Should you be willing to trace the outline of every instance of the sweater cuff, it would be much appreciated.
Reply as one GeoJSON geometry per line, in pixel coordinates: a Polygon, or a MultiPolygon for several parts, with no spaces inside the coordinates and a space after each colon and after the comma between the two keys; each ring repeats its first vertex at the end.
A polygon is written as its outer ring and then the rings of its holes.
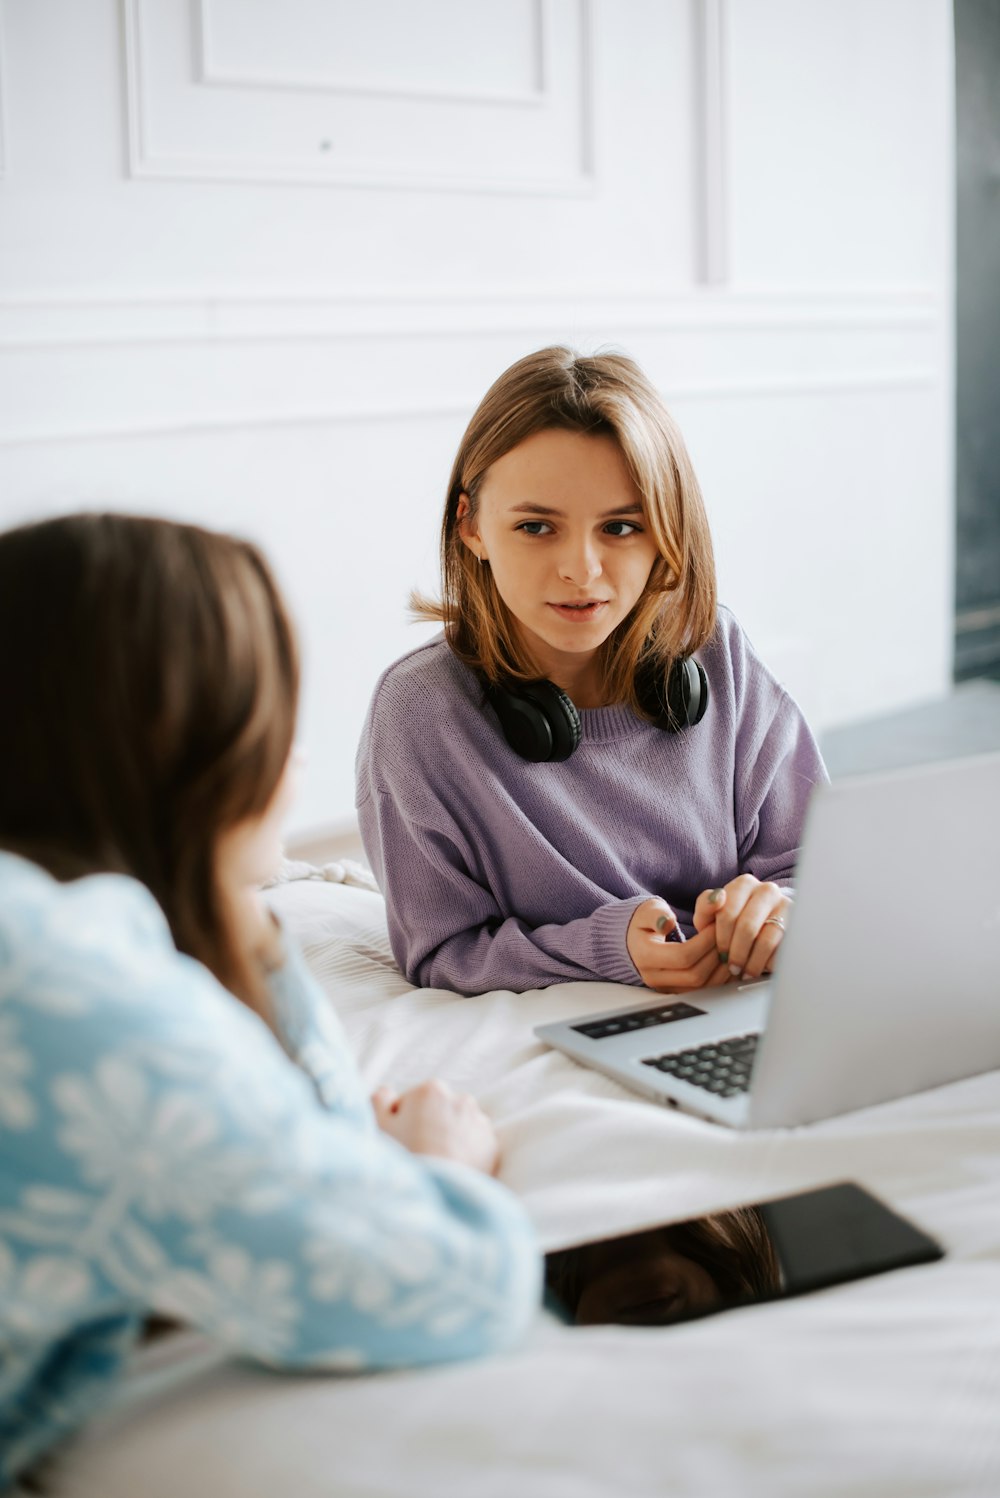
{"type": "Polygon", "coordinates": [[[633,986],[643,986],[643,982],[629,954],[626,942],[627,930],[636,908],[647,901],[651,896],[644,894],[611,903],[596,909],[590,918],[593,930],[594,970],[605,980],[633,986]]]}

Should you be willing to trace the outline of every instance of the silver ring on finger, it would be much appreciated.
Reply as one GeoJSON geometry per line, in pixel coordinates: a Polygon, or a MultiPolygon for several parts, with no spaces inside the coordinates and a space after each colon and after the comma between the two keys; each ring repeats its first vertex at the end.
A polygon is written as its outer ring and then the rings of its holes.
{"type": "Polygon", "coordinates": [[[777,916],[767,917],[762,925],[773,924],[780,928],[783,932],[786,929],[784,920],[777,916]]]}

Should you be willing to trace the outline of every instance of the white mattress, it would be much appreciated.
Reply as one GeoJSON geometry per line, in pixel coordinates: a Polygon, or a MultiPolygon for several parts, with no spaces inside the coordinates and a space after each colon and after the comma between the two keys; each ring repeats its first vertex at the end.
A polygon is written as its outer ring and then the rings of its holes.
{"type": "Polygon", "coordinates": [[[96,1424],[63,1461],[54,1490],[67,1498],[319,1498],[320,1494],[570,1498],[657,1494],[919,1498],[1000,1495],[1000,1073],[806,1128],[745,1136],[657,1108],[534,1041],[533,1024],[635,1000],[636,992],[607,984],[567,985],[522,995],[497,993],[472,1000],[410,988],[391,962],[379,896],[337,885],[301,881],[275,890],[275,904],[304,945],[314,969],[343,1017],[368,1082],[406,1085],[435,1073],[477,1093],[499,1124],[504,1150],[502,1178],[527,1201],[545,1247],[694,1215],[838,1179],[859,1180],[940,1239],[946,1260],[792,1301],[733,1312],[670,1329],[565,1328],[543,1317],[524,1346],[506,1357],[443,1369],[362,1377],[288,1377],[226,1362],[190,1338],[149,1353],[153,1364],[173,1360],[173,1372],[136,1373],[122,1407],[96,1424]]]}

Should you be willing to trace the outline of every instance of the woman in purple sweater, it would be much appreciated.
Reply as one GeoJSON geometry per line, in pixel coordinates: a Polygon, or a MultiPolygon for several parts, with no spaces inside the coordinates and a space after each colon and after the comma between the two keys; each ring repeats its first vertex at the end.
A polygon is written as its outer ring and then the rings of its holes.
{"type": "Polygon", "coordinates": [[[702,497],[682,436],[650,382],[630,359],[615,354],[584,358],[556,346],[518,360],[487,392],[462,439],[450,481],[442,533],[442,601],[414,600],[418,614],[444,623],[444,635],[397,660],[377,683],[359,750],[357,802],[364,844],[385,894],[394,954],[412,982],[468,994],[602,978],[676,993],[760,975],[774,965],[791,902],[790,884],[810,790],[826,776],[816,744],[797,706],[762,663],[734,617],[717,603],[713,552],[702,497]]]}

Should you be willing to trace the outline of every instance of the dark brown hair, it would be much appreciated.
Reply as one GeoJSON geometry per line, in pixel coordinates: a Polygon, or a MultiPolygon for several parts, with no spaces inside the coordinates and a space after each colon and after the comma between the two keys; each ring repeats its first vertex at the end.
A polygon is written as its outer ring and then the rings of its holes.
{"type": "Polygon", "coordinates": [[[544,429],[564,429],[590,435],[610,435],[618,443],[641,497],[646,520],[659,551],[643,596],[600,649],[605,701],[626,703],[644,715],[634,687],[639,658],[666,672],[672,661],[701,647],[711,635],[716,619],[716,580],[711,536],[698,482],[681,433],[653,385],[631,358],[611,353],[585,357],[558,345],[523,357],[499,377],[478,406],[460,443],[450,479],[441,534],[442,595],[439,602],[414,593],[410,605],[417,617],[443,622],[449,644],[461,660],[494,683],[504,677],[524,680],[535,674],[521,647],[516,624],[495,587],[490,566],[480,566],[461,540],[458,512],[459,497],[468,494],[470,519],[475,517],[481,486],[491,465],[527,438],[544,429]]]}
{"type": "Polygon", "coordinates": [[[29,525],[0,535],[0,696],[5,727],[0,739],[0,846],[37,862],[62,881],[101,871],[132,875],[151,891],[166,915],[177,948],[203,962],[229,989],[252,1002],[256,981],[235,942],[216,882],[215,855],[220,834],[266,809],[278,784],[293,741],[300,670],[293,629],[269,569],[258,549],[241,540],[169,521],[108,514],[80,514],[29,525]]]}

